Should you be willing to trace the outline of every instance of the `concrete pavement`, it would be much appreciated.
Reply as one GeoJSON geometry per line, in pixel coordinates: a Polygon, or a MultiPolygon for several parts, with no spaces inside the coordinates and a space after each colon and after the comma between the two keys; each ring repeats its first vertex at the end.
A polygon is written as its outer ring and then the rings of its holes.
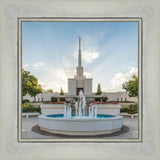
{"type": "MultiPolygon", "coordinates": [[[[44,139],[51,138],[60,138],[56,136],[48,136],[39,134],[32,131],[31,132],[32,127],[38,124],[38,118],[36,117],[31,117],[29,118],[22,118],[22,138],[30,138],[28,139],[33,138],[33,139],[40,138],[46,138],[44,139]]],[[[116,136],[108,137],[111,138],[138,138],[138,119],[124,118],[124,122],[123,123],[124,125],[129,127],[129,132],[116,136]]]]}

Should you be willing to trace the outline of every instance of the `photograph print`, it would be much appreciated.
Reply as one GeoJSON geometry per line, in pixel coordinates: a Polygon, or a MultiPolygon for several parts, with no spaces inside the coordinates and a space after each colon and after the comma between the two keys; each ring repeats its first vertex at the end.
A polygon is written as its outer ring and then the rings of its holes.
{"type": "Polygon", "coordinates": [[[19,109],[21,125],[20,124],[21,140],[41,140],[45,141],[64,140],[79,140],[83,139],[88,140],[112,141],[135,140],[139,139],[140,125],[139,110],[140,106],[139,101],[139,61],[139,22],[137,21],[63,21],[25,21],[21,20],[21,40],[22,48],[20,53],[22,58],[21,67],[21,91],[22,95],[21,105],[19,109]]]}

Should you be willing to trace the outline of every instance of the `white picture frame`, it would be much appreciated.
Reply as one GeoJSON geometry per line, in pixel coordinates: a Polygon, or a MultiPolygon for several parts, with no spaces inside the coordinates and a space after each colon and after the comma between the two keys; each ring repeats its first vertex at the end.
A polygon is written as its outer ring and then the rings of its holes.
{"type": "Polygon", "coordinates": [[[40,143],[47,142],[88,142],[92,143],[97,142],[103,143],[112,142],[142,142],[142,130],[143,132],[142,124],[143,120],[142,113],[143,105],[142,98],[143,94],[142,89],[142,75],[143,71],[142,70],[142,43],[142,35],[143,37],[142,30],[142,25],[143,23],[142,18],[134,17],[86,17],[84,18],[80,17],[74,18],[76,17],[64,17],[66,18],[60,17],[37,17],[39,18],[31,17],[19,17],[17,18],[18,28],[17,34],[18,40],[18,67],[19,65],[18,71],[19,91],[18,98],[19,96],[18,113],[19,113],[18,118],[19,121],[18,126],[18,138],[19,142],[42,142],[40,143]],[[55,138],[51,139],[51,138],[46,139],[42,138],[22,138],[22,114],[21,110],[22,102],[22,98],[21,94],[22,88],[21,86],[22,82],[21,80],[22,78],[21,74],[22,70],[22,42],[22,23],[24,22],[137,22],[138,24],[138,36],[137,34],[138,42],[138,53],[137,58],[138,56],[138,69],[139,85],[138,106],[138,138],[108,138],[110,137],[104,138],[91,138],[93,139],[87,138],[83,138],[75,139],[74,136],[71,140],[71,138],[55,138]]]}
{"type": "Polygon", "coordinates": [[[0,154],[3,159],[63,159],[89,159],[147,159],[155,160],[160,158],[159,148],[160,146],[160,139],[159,135],[160,129],[159,124],[160,120],[159,115],[160,111],[159,104],[160,106],[159,93],[159,76],[160,78],[159,69],[160,65],[159,46],[160,41],[159,32],[160,19],[159,15],[159,1],[154,0],[152,1],[141,1],[135,0],[134,2],[125,0],[123,1],[93,1],[91,4],[91,1],[66,1],[68,2],[60,1],[49,1],[45,2],[39,1],[32,1],[22,2],[15,0],[14,2],[2,0],[0,16],[1,22],[0,30],[1,40],[1,52],[0,56],[1,68],[0,75],[1,73],[1,81],[0,85],[1,89],[0,96],[1,94],[0,107],[0,126],[1,130],[0,137],[0,154]],[[83,18],[87,17],[102,18],[116,17],[120,18],[125,17],[135,17],[143,19],[143,42],[142,51],[143,55],[138,58],[142,60],[142,71],[143,69],[141,85],[143,93],[143,112],[141,111],[143,118],[142,124],[143,132],[141,133],[142,139],[138,142],[115,142],[105,143],[103,142],[99,143],[95,142],[91,143],[77,142],[55,142],[35,143],[26,141],[25,143],[19,139],[17,131],[17,126],[19,122],[17,108],[19,100],[18,96],[19,92],[19,87],[17,82],[18,78],[18,70],[21,64],[18,64],[17,43],[17,17],[45,17],[60,17],[64,18],[66,17],[75,18],[79,17],[83,18]]]}

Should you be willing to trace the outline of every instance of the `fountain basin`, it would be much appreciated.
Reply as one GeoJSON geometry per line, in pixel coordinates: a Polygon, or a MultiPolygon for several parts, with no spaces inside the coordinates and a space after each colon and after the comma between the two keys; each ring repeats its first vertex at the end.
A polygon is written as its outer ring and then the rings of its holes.
{"type": "MultiPolygon", "coordinates": [[[[97,113],[100,114],[116,115],[119,115],[120,113],[120,108],[121,108],[120,104],[96,104],[97,108],[97,113]]],[[[64,110],[64,104],[41,104],[41,111],[43,115],[56,114],[63,114],[64,110]]]]}
{"type": "Polygon", "coordinates": [[[123,117],[121,116],[110,116],[112,115],[107,116],[97,115],[97,118],[93,119],[89,118],[90,117],[75,118],[73,117],[68,119],[57,115],[52,116],[50,115],[40,115],[38,119],[38,121],[40,129],[45,131],[58,134],[71,135],[99,135],[108,134],[119,131],[122,128],[123,124],[123,117]]]}

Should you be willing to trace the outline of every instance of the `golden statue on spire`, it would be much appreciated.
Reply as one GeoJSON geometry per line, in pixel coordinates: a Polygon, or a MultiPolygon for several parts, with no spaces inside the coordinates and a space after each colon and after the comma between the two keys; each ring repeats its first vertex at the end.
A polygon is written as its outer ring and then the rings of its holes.
{"type": "Polygon", "coordinates": [[[79,36],[79,50],[81,47],[81,38],[79,36]]]}
{"type": "Polygon", "coordinates": [[[81,42],[81,38],[79,36],[79,44],[81,42]]]}

